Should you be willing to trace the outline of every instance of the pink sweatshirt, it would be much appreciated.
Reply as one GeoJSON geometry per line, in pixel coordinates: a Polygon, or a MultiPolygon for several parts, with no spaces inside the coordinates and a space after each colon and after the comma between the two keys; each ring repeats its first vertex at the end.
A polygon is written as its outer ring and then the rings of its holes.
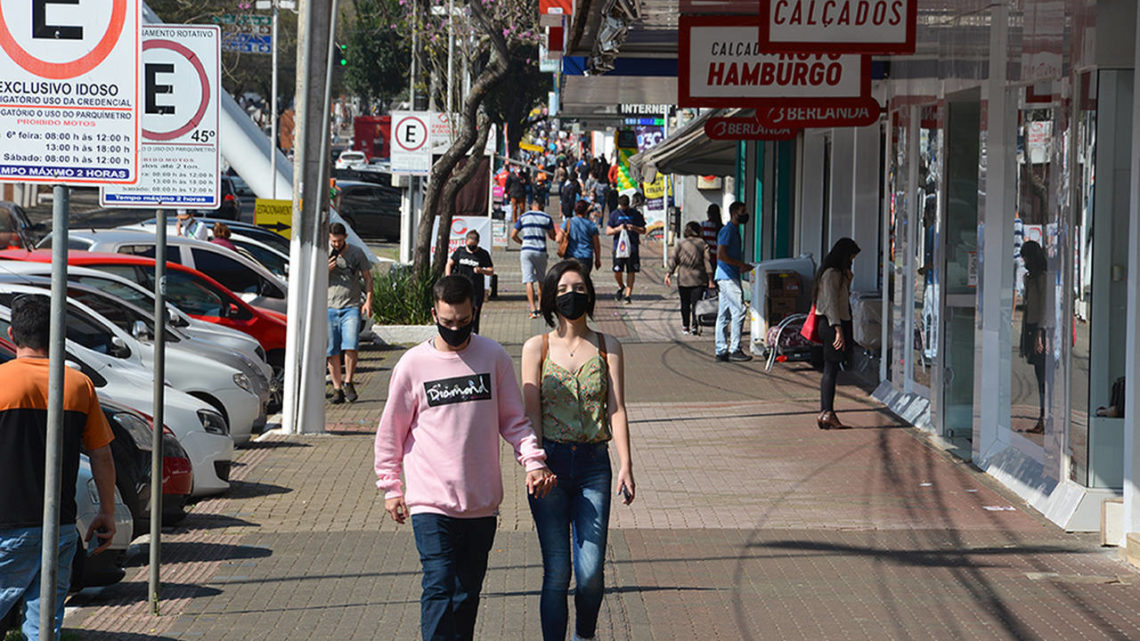
{"type": "Polygon", "coordinates": [[[432,513],[461,518],[476,518],[496,515],[503,496],[499,454],[499,435],[514,447],[516,458],[529,472],[544,467],[545,455],[526,416],[511,357],[497,342],[475,334],[462,352],[441,352],[429,341],[407,350],[393,370],[388,397],[375,440],[375,470],[386,499],[403,495],[400,476],[403,470],[408,484],[406,499],[410,513],[432,513]]]}

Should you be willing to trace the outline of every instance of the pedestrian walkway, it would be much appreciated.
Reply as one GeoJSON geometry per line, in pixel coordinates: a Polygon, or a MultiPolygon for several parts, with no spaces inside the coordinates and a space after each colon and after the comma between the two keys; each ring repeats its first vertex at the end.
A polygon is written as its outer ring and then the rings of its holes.
{"type": "MultiPolygon", "coordinates": [[[[1140,639],[1140,575],[1089,536],[1063,533],[972,467],[936,448],[888,415],[857,386],[840,386],[840,415],[856,429],[828,433],[817,429],[818,375],[803,363],[786,363],[765,374],[762,363],[714,363],[711,331],[700,337],[680,336],[675,297],[661,286],[661,269],[651,266],[642,274],[632,306],[602,296],[595,314],[598,326],[625,342],[638,500],[630,507],[614,503],[606,569],[608,590],[599,625],[599,640],[922,639],[1140,639]]],[[[371,469],[372,433],[385,401],[387,377],[401,350],[374,348],[363,350],[359,403],[329,408],[327,436],[270,435],[239,452],[229,495],[199,502],[182,525],[165,533],[162,617],[151,616],[146,600],[145,545],[124,581],[94,597],[72,597],[66,626],[84,640],[418,639],[419,564],[410,528],[387,520],[371,469]]],[[[540,638],[538,610],[542,563],[526,503],[522,471],[503,447],[505,498],[483,595],[477,639],[533,641],[540,638]]],[[[484,311],[484,330],[518,356],[522,341],[545,326],[529,319],[517,280],[517,252],[496,254],[501,296],[484,311]]]]}

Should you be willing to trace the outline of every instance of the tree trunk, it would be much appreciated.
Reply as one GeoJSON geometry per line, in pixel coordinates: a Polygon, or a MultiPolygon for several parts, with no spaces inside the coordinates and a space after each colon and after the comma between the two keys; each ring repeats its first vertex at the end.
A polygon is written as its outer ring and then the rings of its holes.
{"type": "MultiPolygon", "coordinates": [[[[479,75],[464,103],[460,133],[451,146],[432,167],[422,213],[417,229],[417,240],[414,255],[413,271],[418,278],[427,277],[431,268],[432,227],[441,202],[449,202],[442,199],[444,189],[460,159],[465,156],[475,143],[478,111],[490,88],[506,76],[508,53],[505,39],[501,31],[497,32],[488,20],[481,2],[477,0],[468,4],[471,12],[492,45],[490,62],[479,75]]],[[[442,240],[442,251],[446,252],[448,227],[441,225],[439,229],[442,240]]]]}
{"type": "Polygon", "coordinates": [[[470,181],[480,165],[491,127],[488,117],[482,117],[480,121],[477,138],[467,158],[466,164],[451,176],[443,187],[440,200],[446,205],[440,215],[431,273],[438,278],[442,273],[447,260],[451,224],[453,219],[459,190],[470,181]]]}

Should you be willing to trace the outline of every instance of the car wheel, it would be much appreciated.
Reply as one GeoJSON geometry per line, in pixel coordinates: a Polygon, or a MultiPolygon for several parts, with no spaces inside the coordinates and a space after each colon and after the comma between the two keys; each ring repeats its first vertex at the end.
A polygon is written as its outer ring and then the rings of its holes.
{"type": "Polygon", "coordinates": [[[187,496],[181,495],[171,495],[163,494],[163,504],[162,525],[168,527],[174,526],[186,519],[187,513],[185,508],[187,496]]]}

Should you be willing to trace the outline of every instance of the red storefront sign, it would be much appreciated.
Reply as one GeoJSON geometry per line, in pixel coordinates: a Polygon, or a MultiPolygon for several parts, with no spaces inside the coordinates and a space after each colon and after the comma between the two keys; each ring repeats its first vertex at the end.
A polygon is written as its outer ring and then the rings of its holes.
{"type": "Polygon", "coordinates": [[[573,0],[539,0],[539,15],[545,15],[549,14],[571,16],[573,5],[573,0]]]}
{"type": "Polygon", "coordinates": [[[760,43],[767,51],[784,52],[892,54],[899,55],[914,54],[916,47],[917,0],[760,0],[760,43]]]}
{"type": "Polygon", "coordinates": [[[787,127],[770,127],[763,124],[753,118],[735,117],[733,118],[710,118],[706,123],[704,129],[707,137],[714,140],[788,140],[794,138],[799,130],[787,127]]]}
{"type": "Polygon", "coordinates": [[[681,16],[679,33],[678,105],[684,107],[768,107],[774,99],[827,103],[870,96],[870,57],[857,54],[770,53],[757,42],[758,16],[681,16]]]}
{"type": "Polygon", "coordinates": [[[880,105],[872,98],[866,98],[849,101],[836,101],[827,105],[813,104],[799,104],[795,102],[781,102],[766,108],[756,108],[757,121],[764,125],[773,128],[789,127],[794,128],[824,128],[868,126],[878,121],[881,111],[880,105]]]}

